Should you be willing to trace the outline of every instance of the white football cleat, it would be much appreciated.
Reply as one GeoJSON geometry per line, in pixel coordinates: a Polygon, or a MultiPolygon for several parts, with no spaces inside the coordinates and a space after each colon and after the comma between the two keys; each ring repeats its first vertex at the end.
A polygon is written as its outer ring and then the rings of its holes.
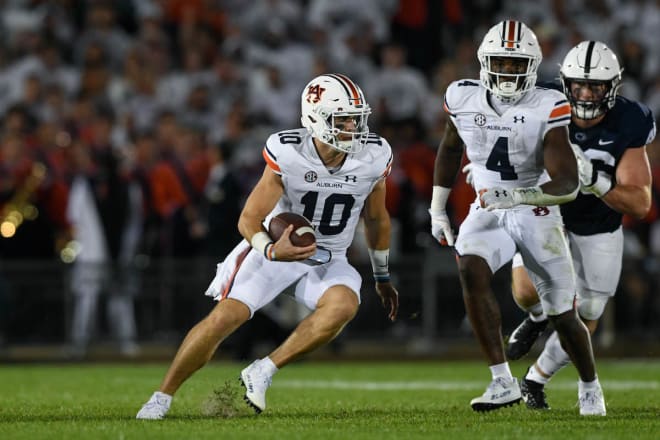
{"type": "Polygon", "coordinates": [[[587,416],[606,416],[606,411],[604,398],[601,387],[594,390],[585,390],[579,392],[579,398],[578,402],[580,411],[580,415],[587,416]]]}
{"type": "Polygon", "coordinates": [[[145,403],[136,415],[136,419],[149,420],[159,420],[163,419],[169,410],[171,404],[172,396],[157,391],[153,393],[149,401],[145,403]]]}
{"type": "Polygon", "coordinates": [[[272,377],[265,372],[261,366],[261,360],[257,360],[241,371],[240,380],[246,391],[244,399],[255,411],[258,414],[262,412],[266,407],[266,392],[272,381],[272,377]]]}
{"type": "Polygon", "coordinates": [[[479,412],[495,410],[502,407],[510,406],[520,402],[522,397],[520,387],[516,378],[508,379],[503,377],[499,377],[492,380],[492,381],[482,396],[475,398],[470,402],[472,409],[479,412]]]}

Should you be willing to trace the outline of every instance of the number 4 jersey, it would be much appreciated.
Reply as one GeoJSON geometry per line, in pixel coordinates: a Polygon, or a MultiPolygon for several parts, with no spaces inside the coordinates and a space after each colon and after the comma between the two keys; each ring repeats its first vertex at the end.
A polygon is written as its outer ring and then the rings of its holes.
{"type": "Polygon", "coordinates": [[[285,191],[270,216],[285,211],[301,214],[311,221],[316,228],[317,245],[331,249],[334,256],[344,255],[353,239],[355,231],[365,200],[379,180],[389,175],[392,163],[392,152],[388,141],[370,132],[366,146],[357,154],[347,154],[341,166],[331,171],[324,165],[313,143],[313,139],[306,129],[298,129],[272,134],[267,141],[262,154],[271,170],[282,177],[285,191]]]}
{"type": "Polygon", "coordinates": [[[564,95],[558,91],[537,87],[529,91],[514,105],[508,106],[502,115],[498,114],[489,103],[489,99],[496,99],[489,96],[486,89],[476,80],[460,80],[450,84],[445,94],[444,109],[449,115],[466,147],[466,154],[473,166],[472,174],[476,191],[496,186],[507,188],[534,186],[545,182],[548,178],[543,165],[543,139],[547,131],[556,127],[569,125],[570,121],[570,106],[564,95]]]}

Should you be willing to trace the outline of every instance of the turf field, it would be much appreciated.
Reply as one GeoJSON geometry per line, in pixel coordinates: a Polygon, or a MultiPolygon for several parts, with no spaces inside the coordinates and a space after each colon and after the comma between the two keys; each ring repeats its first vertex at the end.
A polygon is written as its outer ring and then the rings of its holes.
{"type": "MultiPolygon", "coordinates": [[[[167,419],[163,421],[139,421],[134,419],[136,412],[158,384],[166,368],[166,364],[58,365],[17,365],[0,367],[0,439],[229,439],[233,438],[284,439],[424,439],[447,438],[452,440],[489,438],[554,439],[660,439],[660,360],[645,360],[618,362],[600,360],[599,368],[607,402],[608,417],[580,418],[576,404],[577,386],[572,367],[564,369],[547,388],[552,411],[534,412],[521,405],[485,414],[473,413],[468,404],[469,400],[482,392],[490,379],[487,367],[475,362],[359,363],[296,363],[278,373],[268,394],[268,409],[257,417],[242,401],[241,389],[236,378],[243,365],[228,363],[213,363],[203,369],[184,386],[176,397],[167,419]]],[[[528,362],[511,364],[515,375],[521,376],[528,362]]]]}

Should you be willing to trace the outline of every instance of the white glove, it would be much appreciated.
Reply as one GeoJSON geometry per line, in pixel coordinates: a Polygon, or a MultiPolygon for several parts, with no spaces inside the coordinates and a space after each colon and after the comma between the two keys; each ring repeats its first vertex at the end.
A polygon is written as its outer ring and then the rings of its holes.
{"type": "Polygon", "coordinates": [[[445,244],[449,246],[454,246],[454,236],[451,228],[451,224],[446,211],[434,211],[429,208],[429,213],[431,216],[431,230],[433,237],[437,239],[440,244],[445,244]]]}
{"type": "Polygon", "coordinates": [[[465,178],[467,184],[474,187],[474,183],[472,171],[473,165],[472,163],[468,163],[462,168],[462,172],[467,174],[465,178]]]}
{"type": "Polygon", "coordinates": [[[494,187],[480,191],[480,205],[488,211],[492,211],[496,209],[506,209],[521,204],[522,201],[516,192],[510,189],[504,189],[500,187],[494,187]]]}
{"type": "Polygon", "coordinates": [[[609,192],[614,186],[611,177],[603,171],[599,171],[594,168],[592,162],[584,153],[580,147],[574,144],[571,144],[572,147],[577,160],[577,165],[580,183],[581,192],[593,194],[600,198],[609,192]]]}

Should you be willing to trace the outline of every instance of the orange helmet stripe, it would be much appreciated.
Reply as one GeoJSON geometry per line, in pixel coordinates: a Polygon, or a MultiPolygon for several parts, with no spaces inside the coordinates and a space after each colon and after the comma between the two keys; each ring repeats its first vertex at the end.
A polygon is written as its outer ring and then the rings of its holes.
{"type": "Polygon", "coordinates": [[[355,105],[359,105],[364,104],[359,88],[346,76],[342,74],[337,73],[335,74],[330,74],[328,75],[339,81],[349,92],[350,100],[354,101],[355,105]]]}
{"type": "Polygon", "coordinates": [[[511,48],[515,47],[514,46],[514,42],[516,39],[516,28],[517,22],[515,21],[508,21],[506,43],[506,47],[511,48]]]}

